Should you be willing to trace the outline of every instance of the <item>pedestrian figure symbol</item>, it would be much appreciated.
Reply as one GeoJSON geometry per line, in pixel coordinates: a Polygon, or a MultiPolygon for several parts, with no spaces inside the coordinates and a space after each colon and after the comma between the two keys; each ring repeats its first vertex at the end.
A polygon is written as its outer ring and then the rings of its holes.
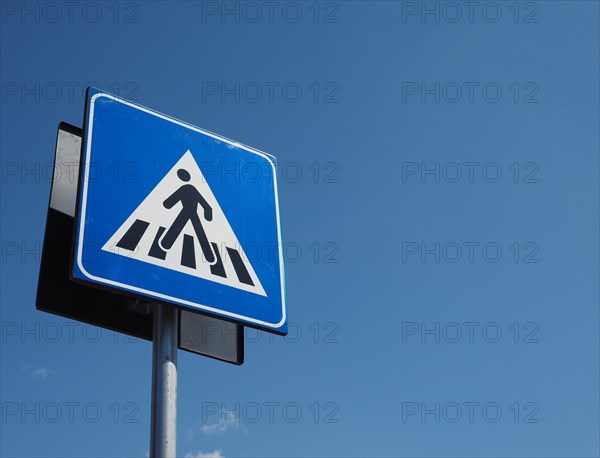
{"type": "MultiPolygon", "coordinates": [[[[204,209],[204,219],[209,222],[212,221],[212,208],[193,185],[189,184],[183,185],[162,203],[166,209],[170,209],[176,204],[181,202],[182,206],[182,210],[159,242],[159,244],[166,252],[170,249],[183,230],[188,221],[192,223],[197,238],[200,244],[204,257],[209,264],[214,264],[217,260],[207,237],[198,213],[198,204],[204,209]]],[[[179,169],[176,174],[182,181],[189,182],[191,178],[190,174],[184,169],[179,169]]]]}
{"type": "Polygon", "coordinates": [[[201,278],[264,296],[265,291],[253,267],[228,220],[196,162],[191,152],[187,151],[138,206],[125,220],[104,245],[102,249],[131,259],[156,265],[185,274],[201,278]]]}

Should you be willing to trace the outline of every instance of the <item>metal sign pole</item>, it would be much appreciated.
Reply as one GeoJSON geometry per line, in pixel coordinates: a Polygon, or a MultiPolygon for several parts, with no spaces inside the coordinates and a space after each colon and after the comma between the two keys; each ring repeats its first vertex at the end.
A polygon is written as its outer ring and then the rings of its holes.
{"type": "Polygon", "coordinates": [[[176,438],[177,364],[178,332],[178,308],[160,304],[153,304],[153,344],[152,367],[152,394],[151,417],[151,435],[150,458],[176,458],[176,438]]]}

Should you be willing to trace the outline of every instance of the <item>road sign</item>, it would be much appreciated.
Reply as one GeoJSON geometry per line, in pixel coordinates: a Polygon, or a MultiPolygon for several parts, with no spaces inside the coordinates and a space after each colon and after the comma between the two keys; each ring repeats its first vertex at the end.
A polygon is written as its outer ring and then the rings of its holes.
{"type": "Polygon", "coordinates": [[[95,89],[88,89],[82,156],[83,173],[80,178],[76,221],[77,225],[72,274],[74,279],[150,300],[156,300],[281,334],[287,334],[282,248],[277,191],[275,157],[95,89]]]}
{"type": "MultiPolygon", "coordinates": [[[[60,123],[57,136],[53,177],[37,288],[36,309],[105,328],[124,334],[148,340],[153,340],[153,321],[151,308],[118,292],[106,291],[70,281],[69,276],[69,262],[72,243],[82,136],[82,130],[66,123],[60,123]]],[[[198,354],[238,365],[244,362],[244,329],[242,325],[188,311],[182,311],[179,315],[179,348],[198,354]]]]}

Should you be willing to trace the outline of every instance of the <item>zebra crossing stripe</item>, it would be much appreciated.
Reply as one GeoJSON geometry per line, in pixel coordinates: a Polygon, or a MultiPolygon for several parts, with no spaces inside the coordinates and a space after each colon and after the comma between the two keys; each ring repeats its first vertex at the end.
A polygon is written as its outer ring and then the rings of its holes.
{"type": "Polygon", "coordinates": [[[150,223],[138,219],[137,218],[130,228],[119,241],[116,246],[127,250],[131,251],[135,250],[141,238],[142,238],[150,223]]]}
{"type": "Polygon", "coordinates": [[[150,251],[149,250],[148,255],[158,259],[165,260],[167,253],[159,246],[159,241],[162,235],[167,228],[160,226],[153,241],[150,251]]]}
{"type": "Polygon", "coordinates": [[[249,274],[239,253],[237,250],[231,248],[227,248],[227,251],[232,262],[237,276],[239,281],[242,283],[254,286],[254,284],[249,274]]]}
{"type": "Polygon", "coordinates": [[[191,235],[185,234],[184,236],[182,253],[181,256],[181,265],[194,269],[196,268],[195,252],[194,245],[194,239],[191,235]]]}
{"type": "Polygon", "coordinates": [[[217,261],[215,264],[211,265],[210,269],[212,274],[215,275],[225,278],[227,277],[226,274],[220,254],[217,246],[216,243],[212,242],[213,252],[214,252],[217,259],[217,261]]]}

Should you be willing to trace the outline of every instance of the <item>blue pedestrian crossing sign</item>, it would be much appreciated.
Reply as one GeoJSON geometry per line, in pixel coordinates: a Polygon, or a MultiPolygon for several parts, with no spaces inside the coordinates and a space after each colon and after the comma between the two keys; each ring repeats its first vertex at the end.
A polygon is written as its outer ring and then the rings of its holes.
{"type": "Polygon", "coordinates": [[[162,301],[281,334],[287,333],[283,259],[277,188],[276,160],[273,156],[206,131],[90,87],[87,97],[79,192],[76,235],[72,273],[73,279],[109,289],[116,289],[143,299],[162,301]]]}

